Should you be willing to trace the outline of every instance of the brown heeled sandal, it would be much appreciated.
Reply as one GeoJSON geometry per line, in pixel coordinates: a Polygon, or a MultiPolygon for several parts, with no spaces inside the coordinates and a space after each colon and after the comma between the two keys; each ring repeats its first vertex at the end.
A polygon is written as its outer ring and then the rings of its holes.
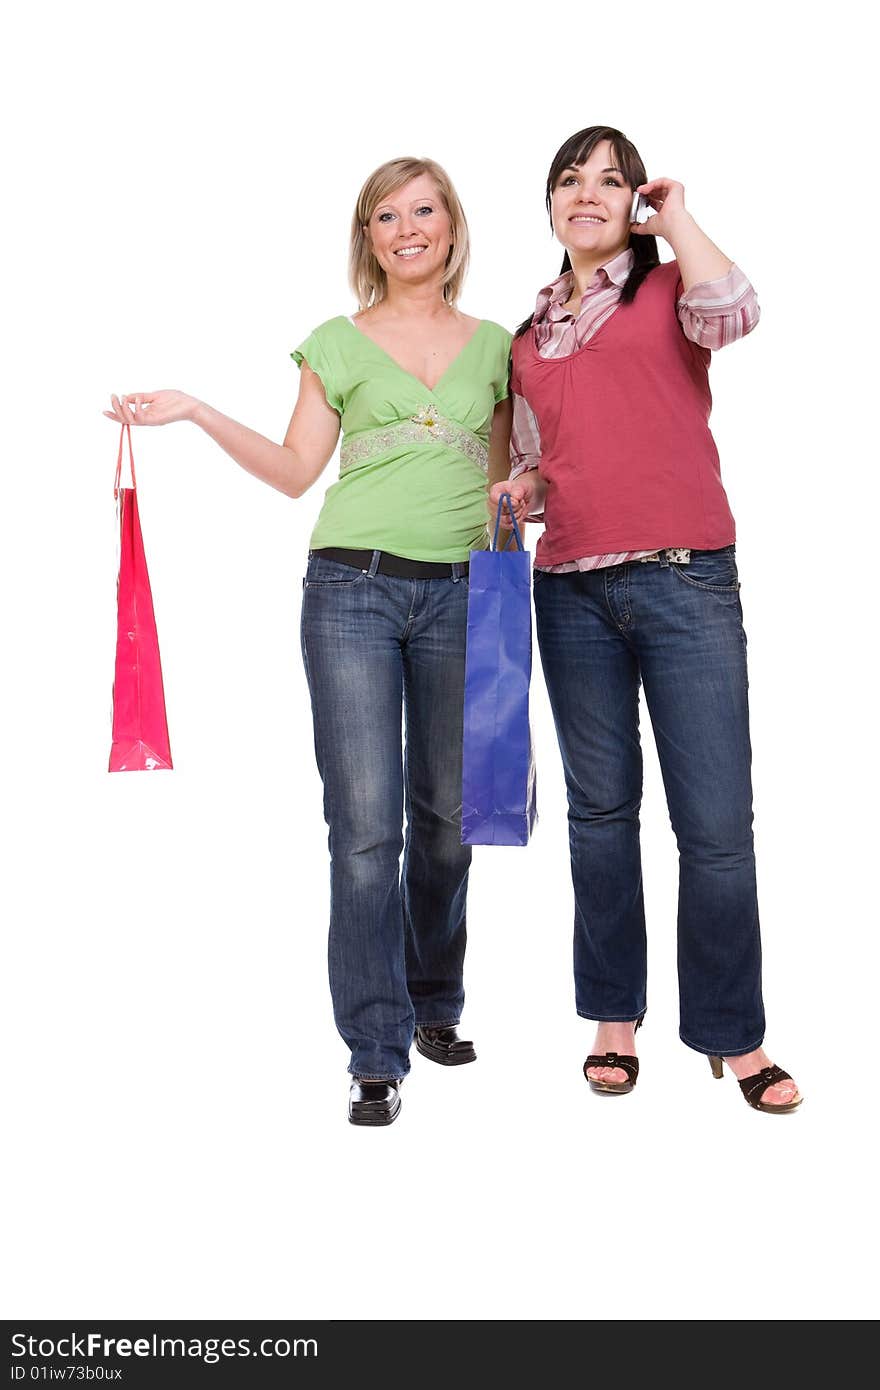
{"type": "MultiPolygon", "coordinates": [[[[803,1098],[799,1095],[791,1101],[783,1104],[770,1104],[763,1102],[762,1097],[766,1090],[780,1081],[793,1079],[788,1072],[776,1065],[772,1065],[751,1076],[739,1081],[739,1085],[748,1104],[757,1110],[767,1113],[791,1113],[801,1105],[803,1098]]],[[[713,1076],[719,1080],[723,1074],[723,1061],[720,1056],[709,1055],[709,1061],[713,1076]]]]}
{"type": "MultiPolygon", "coordinates": [[[[635,1056],[619,1054],[615,1052],[609,1052],[603,1055],[590,1054],[582,1067],[591,1090],[599,1094],[627,1094],[633,1090],[637,1082],[639,1070],[639,1059],[635,1056]],[[610,1082],[594,1080],[588,1076],[588,1069],[599,1067],[615,1067],[624,1070],[628,1079],[623,1082],[610,1082]]],[[[645,1016],[644,1012],[635,1022],[634,1033],[639,1029],[645,1016]]]]}

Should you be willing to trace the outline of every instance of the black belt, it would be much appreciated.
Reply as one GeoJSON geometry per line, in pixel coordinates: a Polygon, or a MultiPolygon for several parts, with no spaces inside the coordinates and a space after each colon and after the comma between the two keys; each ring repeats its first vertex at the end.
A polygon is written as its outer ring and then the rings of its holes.
{"type": "MultiPolygon", "coordinates": [[[[449,564],[418,561],[381,551],[376,572],[387,576],[409,578],[448,578],[453,576],[453,565],[449,564]]],[[[371,570],[374,551],[327,547],[310,550],[310,555],[324,558],[365,571],[371,570]]],[[[459,575],[468,575],[469,562],[460,562],[454,567],[459,575]]]]}

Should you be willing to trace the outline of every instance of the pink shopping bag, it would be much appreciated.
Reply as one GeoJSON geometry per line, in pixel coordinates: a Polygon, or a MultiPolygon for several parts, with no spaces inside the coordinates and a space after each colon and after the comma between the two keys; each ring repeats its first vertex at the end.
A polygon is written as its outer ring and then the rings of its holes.
{"type": "Polygon", "coordinates": [[[116,658],[113,700],[112,743],[108,771],[172,769],[157,631],[148,572],[138,511],[130,426],[122,425],[114,488],[120,524],[120,557],[117,590],[118,616],[116,658]],[[121,488],[123,441],[127,438],[133,486],[121,488]]]}

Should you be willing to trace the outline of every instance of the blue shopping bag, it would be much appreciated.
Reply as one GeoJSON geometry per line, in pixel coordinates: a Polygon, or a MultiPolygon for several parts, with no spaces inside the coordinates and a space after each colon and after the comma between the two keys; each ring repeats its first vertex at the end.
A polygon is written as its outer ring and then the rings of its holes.
{"type": "Polygon", "coordinates": [[[462,786],[462,843],[472,845],[526,845],[536,818],[535,770],[529,723],[529,686],[531,670],[531,587],[530,556],[524,549],[519,529],[511,512],[516,549],[498,550],[498,537],[504,503],[511,500],[505,493],[499,505],[491,549],[470,552],[464,715],[462,786]]]}

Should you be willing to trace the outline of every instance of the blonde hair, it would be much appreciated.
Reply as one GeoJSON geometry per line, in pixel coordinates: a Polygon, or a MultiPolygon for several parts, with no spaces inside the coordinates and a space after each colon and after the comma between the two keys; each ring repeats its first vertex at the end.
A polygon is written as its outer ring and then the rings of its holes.
{"type": "Polygon", "coordinates": [[[451,306],[457,302],[467,271],[469,259],[469,238],[466,218],[457,194],[445,170],[431,159],[403,157],[384,163],[368,177],[359,194],[352,221],[349,261],[349,280],[361,310],[384,299],[387,287],[385,274],[372,252],[365,230],[378,206],[388,197],[416,177],[426,173],[434,181],[450,218],[452,244],[444,272],[443,297],[451,306]]]}

